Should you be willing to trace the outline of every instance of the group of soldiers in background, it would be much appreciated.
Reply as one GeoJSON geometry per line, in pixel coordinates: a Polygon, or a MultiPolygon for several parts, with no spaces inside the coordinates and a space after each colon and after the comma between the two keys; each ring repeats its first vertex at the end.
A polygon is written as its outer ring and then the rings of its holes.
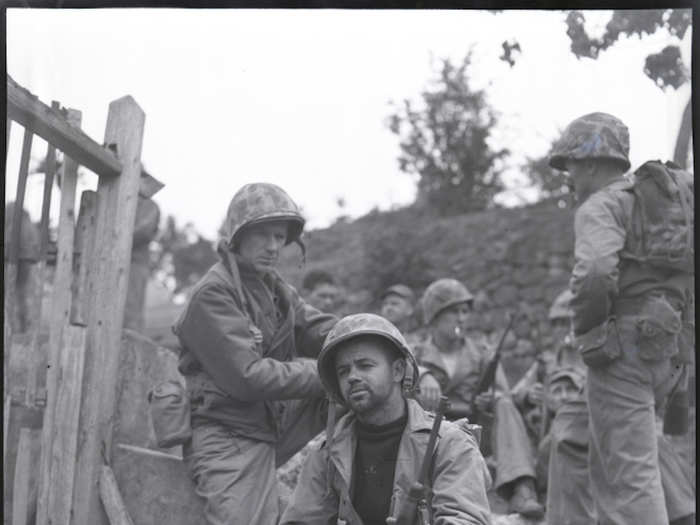
{"type": "Polygon", "coordinates": [[[540,493],[546,488],[546,519],[549,524],[691,524],[695,518],[694,488],[678,456],[662,432],[661,423],[669,399],[685,389],[693,355],[694,252],[692,176],[669,164],[647,163],[631,178],[623,176],[630,167],[628,130],[616,117],[596,112],[574,120],[564,132],[550,160],[553,167],[570,173],[580,204],[575,217],[575,262],[570,287],[556,299],[549,316],[557,339],[555,348],[517,348],[522,359],[541,354],[513,386],[494,357],[499,352],[468,333],[466,324],[475,300],[465,285],[449,277],[430,283],[418,303],[411,288],[398,283],[382,293],[379,314],[359,313],[339,319],[328,312],[338,299],[339,285],[330,275],[312,274],[304,283],[306,301],[274,271],[282,247],[293,242],[300,243],[304,221],[292,199],[279,187],[263,183],[246,185],[234,196],[227,213],[227,235],[219,246],[220,259],[196,286],[175,328],[182,346],[180,369],[186,379],[191,413],[191,434],[184,443],[184,457],[211,524],[457,524],[490,523],[489,487],[509,502],[510,510],[535,519],[545,516],[540,493]],[[289,507],[279,508],[274,470],[325,428],[325,441],[308,455],[289,507]]]}

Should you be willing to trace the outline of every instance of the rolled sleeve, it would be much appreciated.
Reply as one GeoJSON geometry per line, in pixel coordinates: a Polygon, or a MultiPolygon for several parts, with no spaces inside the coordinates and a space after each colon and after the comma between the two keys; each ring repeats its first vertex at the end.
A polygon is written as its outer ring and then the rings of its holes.
{"type": "Polygon", "coordinates": [[[178,330],[180,338],[185,347],[193,353],[203,368],[213,379],[217,386],[236,399],[244,401],[276,400],[314,397],[323,393],[314,362],[303,360],[284,362],[271,358],[263,358],[253,338],[248,318],[239,308],[230,292],[220,285],[210,285],[200,289],[192,298],[186,314],[178,330]]]}
{"type": "Polygon", "coordinates": [[[615,204],[610,196],[601,193],[592,195],[577,211],[575,217],[575,262],[570,283],[573,296],[570,303],[573,313],[573,325],[575,334],[581,334],[602,323],[608,318],[612,310],[613,302],[618,293],[619,263],[619,253],[625,245],[626,233],[621,221],[614,211],[615,204]]]}

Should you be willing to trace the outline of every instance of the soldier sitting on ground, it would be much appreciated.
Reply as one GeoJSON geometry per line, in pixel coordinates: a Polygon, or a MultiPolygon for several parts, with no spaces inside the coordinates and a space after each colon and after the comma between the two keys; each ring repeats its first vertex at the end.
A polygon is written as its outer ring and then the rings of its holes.
{"type": "Polygon", "coordinates": [[[426,290],[422,299],[423,318],[429,334],[425,342],[417,346],[415,351],[417,362],[427,370],[421,374],[419,399],[427,409],[432,409],[442,393],[448,397],[451,405],[451,417],[467,417],[474,420],[480,414],[492,414],[494,418],[490,442],[495,458],[495,487],[500,496],[509,501],[512,510],[528,517],[541,518],[545,509],[537,502],[534,483],[535,477],[534,452],[524,422],[509,393],[509,389],[502,372],[496,375],[496,396],[487,392],[476,395],[475,390],[491,357],[488,349],[480,346],[464,336],[464,328],[471,309],[473,298],[465,286],[453,279],[441,279],[432,283],[426,290]]]}
{"type": "Polygon", "coordinates": [[[403,284],[396,284],[387,288],[381,295],[381,315],[387,319],[399,329],[406,339],[409,348],[413,348],[423,337],[423,334],[419,327],[415,317],[415,294],[409,287],[403,284]]]}
{"type": "Polygon", "coordinates": [[[339,305],[341,297],[341,291],[335,279],[330,273],[323,270],[310,270],[305,276],[303,280],[302,286],[305,298],[310,305],[322,312],[331,313],[335,313],[339,305]]]}
{"type": "MultiPolygon", "coordinates": [[[[417,383],[417,365],[401,333],[387,320],[372,314],[355,314],[342,319],[328,335],[318,361],[319,375],[330,397],[351,410],[332,427],[320,449],[312,451],[306,461],[291,502],[282,519],[284,525],[326,525],[330,523],[353,525],[385,525],[390,515],[403,525],[416,522],[418,509],[409,497],[411,485],[418,480],[434,417],[422,409],[417,402],[404,396],[406,390],[410,392],[417,383]]],[[[444,421],[440,424],[437,442],[430,465],[425,496],[429,523],[436,525],[483,524],[491,523],[486,489],[491,479],[475,438],[460,425],[444,421]]]]}

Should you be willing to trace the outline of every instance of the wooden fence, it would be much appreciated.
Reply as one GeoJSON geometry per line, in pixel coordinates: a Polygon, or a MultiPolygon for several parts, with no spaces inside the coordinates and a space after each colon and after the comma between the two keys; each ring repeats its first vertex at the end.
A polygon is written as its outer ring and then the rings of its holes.
{"type": "Polygon", "coordinates": [[[14,479],[4,479],[11,488],[11,524],[63,525],[109,523],[107,514],[120,523],[129,523],[123,512],[110,507],[120,501],[109,468],[112,451],[112,430],[117,376],[137,198],[151,198],[163,185],[142,169],[141,154],[145,114],[132,97],[125,96],[110,103],[103,145],[97,143],[80,130],[81,111],[61,108],[57,101],[48,106],[7,76],[7,146],[14,122],[25,128],[10,236],[6,241],[4,276],[5,347],[4,358],[4,466],[13,461],[14,479]],[[38,254],[35,261],[23,261],[19,248],[30,155],[35,134],[48,142],[38,254]],[[60,207],[47,341],[42,342],[40,323],[43,287],[47,270],[50,200],[57,168],[56,151],[62,151],[60,207]],[[17,271],[26,263],[34,264],[43,284],[30,292],[38,297],[29,314],[35,321],[28,333],[19,333],[11,312],[18,306],[17,271]],[[83,166],[98,175],[97,191],[82,191],[77,217],[75,208],[78,166],[83,166]],[[40,455],[31,444],[31,428],[22,424],[31,418],[11,417],[22,411],[39,414],[40,422],[34,430],[40,435],[40,455]],[[7,377],[15,362],[23,363],[22,388],[10,388],[14,378],[7,377]],[[11,444],[13,422],[19,429],[17,441],[11,444]],[[36,479],[36,494],[32,495],[32,479],[36,479]]]}

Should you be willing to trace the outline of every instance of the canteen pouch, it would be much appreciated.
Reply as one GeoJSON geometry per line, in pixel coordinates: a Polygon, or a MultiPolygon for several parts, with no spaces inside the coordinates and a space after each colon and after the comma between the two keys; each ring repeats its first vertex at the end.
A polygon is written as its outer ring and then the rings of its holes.
{"type": "Polygon", "coordinates": [[[637,332],[637,345],[641,359],[649,361],[658,361],[676,355],[679,350],[679,339],[683,326],[680,313],[673,308],[664,296],[654,296],[647,301],[635,321],[637,332]]]}
{"type": "Polygon", "coordinates": [[[178,381],[170,380],[159,384],[149,392],[148,397],[152,422],[155,433],[157,446],[161,448],[169,448],[184,444],[190,440],[192,436],[190,417],[190,407],[189,398],[184,386],[178,381]]]}
{"type": "Polygon", "coordinates": [[[621,346],[618,332],[614,317],[613,317],[576,338],[576,346],[581,355],[582,359],[586,365],[592,368],[598,368],[611,363],[621,355],[621,346]]]}

